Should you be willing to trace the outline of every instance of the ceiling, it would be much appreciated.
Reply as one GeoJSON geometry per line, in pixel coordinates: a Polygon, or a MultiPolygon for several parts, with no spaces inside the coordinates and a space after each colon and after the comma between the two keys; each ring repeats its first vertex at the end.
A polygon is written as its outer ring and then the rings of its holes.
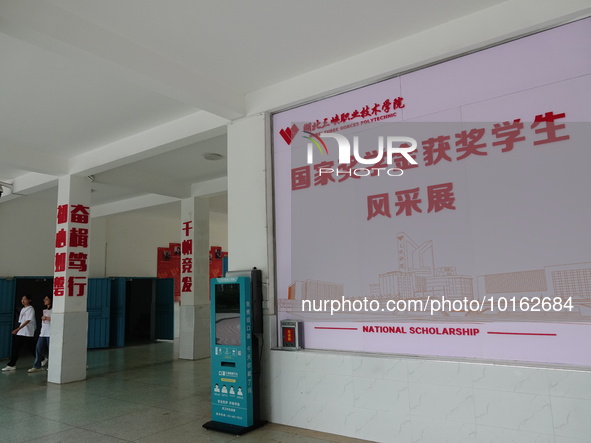
{"type": "Polygon", "coordinates": [[[370,3],[357,0],[246,0],[0,0],[0,182],[10,183],[0,203],[57,187],[57,177],[68,174],[83,174],[93,181],[92,205],[99,208],[148,196],[154,205],[173,202],[194,195],[194,184],[223,181],[226,174],[226,124],[249,113],[245,99],[248,94],[490,7],[503,0],[446,0],[444,9],[438,0],[374,0],[370,3]],[[222,160],[205,160],[205,153],[220,153],[222,160]]]}

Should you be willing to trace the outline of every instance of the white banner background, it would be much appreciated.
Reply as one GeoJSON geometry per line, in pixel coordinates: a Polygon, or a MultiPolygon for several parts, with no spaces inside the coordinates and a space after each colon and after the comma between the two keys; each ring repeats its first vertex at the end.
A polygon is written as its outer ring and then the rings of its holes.
{"type": "MultiPolygon", "coordinates": [[[[591,209],[589,202],[591,151],[589,147],[591,112],[591,20],[587,19],[285,112],[273,115],[277,274],[279,317],[305,320],[305,345],[312,348],[541,362],[591,366],[591,355],[578,351],[577,343],[591,332],[591,252],[591,209]],[[316,185],[312,166],[309,186],[293,189],[292,170],[306,166],[306,129],[316,133],[336,129],[340,134],[360,136],[360,152],[376,149],[378,136],[401,135],[418,139],[417,168],[407,169],[402,177],[360,177],[316,185]],[[381,311],[374,313],[361,312],[338,316],[317,312],[301,312],[301,300],[356,299],[436,299],[444,295],[480,300],[506,298],[559,297],[575,301],[571,312],[461,312],[432,315],[381,311]],[[502,152],[503,146],[494,146],[493,125],[518,119],[524,124],[523,137],[510,151],[502,152]],[[482,155],[470,155],[459,161],[455,133],[484,128],[482,155]],[[451,207],[429,211],[428,187],[452,183],[451,207]],[[461,336],[408,333],[411,327],[456,328],[473,324],[480,330],[476,336],[461,336]],[[423,142],[438,136],[449,136],[449,159],[432,164],[423,142]],[[535,130],[552,128],[546,122],[531,126],[537,115],[558,114],[556,135],[570,138],[536,145],[549,134],[535,130]],[[404,107],[351,119],[353,112],[400,98],[404,107]],[[419,200],[410,212],[398,214],[398,193],[418,188],[419,200]],[[363,325],[403,326],[407,334],[363,332],[363,325]],[[367,198],[385,193],[389,200],[380,213],[373,213],[367,198]],[[348,112],[350,120],[331,124],[331,118],[348,112]],[[375,116],[390,115],[397,115],[375,123],[361,124],[375,116]],[[298,131],[289,144],[286,130],[295,126],[298,131]],[[329,123],[323,128],[302,124],[317,122],[323,127],[326,118],[329,123]]],[[[338,162],[336,143],[328,139],[329,156],[315,152],[314,165],[327,161],[338,162]]]]}

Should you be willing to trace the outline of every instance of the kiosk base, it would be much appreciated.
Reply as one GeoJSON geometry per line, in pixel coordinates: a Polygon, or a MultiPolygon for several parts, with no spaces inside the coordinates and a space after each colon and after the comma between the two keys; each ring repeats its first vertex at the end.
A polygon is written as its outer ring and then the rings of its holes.
{"type": "Polygon", "coordinates": [[[268,421],[260,421],[250,426],[246,427],[235,425],[230,424],[217,421],[210,421],[202,425],[205,429],[218,431],[227,433],[235,435],[242,435],[265,425],[268,421]]]}

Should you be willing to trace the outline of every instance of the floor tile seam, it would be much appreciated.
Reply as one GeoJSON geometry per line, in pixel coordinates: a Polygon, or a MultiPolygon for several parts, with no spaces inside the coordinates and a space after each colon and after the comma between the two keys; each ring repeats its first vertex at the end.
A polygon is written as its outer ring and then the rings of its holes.
{"type": "MultiPolygon", "coordinates": [[[[109,434],[97,431],[94,429],[86,427],[89,426],[93,426],[101,422],[113,420],[113,418],[108,418],[110,419],[101,420],[97,422],[86,424],[82,426],[77,426],[77,427],[86,431],[94,432],[105,436],[110,438],[114,438],[119,439],[123,441],[132,442],[137,441],[137,439],[132,440],[128,440],[124,438],[109,434]]],[[[160,429],[149,434],[140,436],[140,440],[141,439],[147,438],[160,433],[172,431],[170,430],[181,427],[191,423],[198,420],[196,418],[192,418],[184,422],[164,429],[160,429]]],[[[117,417],[118,418],[135,413],[140,411],[136,411],[130,413],[124,414],[117,417]]],[[[152,407],[147,409],[153,409],[152,407]]],[[[189,414],[183,413],[185,415],[189,414]]]]}
{"type": "Polygon", "coordinates": [[[0,404],[0,407],[7,407],[8,409],[30,415],[41,418],[45,419],[45,417],[44,417],[32,412],[30,412],[30,409],[25,409],[25,410],[10,406],[0,404]]]}
{"type": "MultiPolygon", "coordinates": [[[[90,393],[87,391],[81,391],[71,390],[68,392],[83,392],[87,394],[92,396],[97,397],[97,400],[102,400],[121,401],[132,402],[128,397],[136,395],[136,391],[132,391],[131,393],[123,393],[119,392],[113,393],[90,393]]],[[[188,392],[173,400],[176,401],[183,401],[195,396],[195,392],[188,392]]],[[[165,387],[156,387],[155,389],[151,389],[142,391],[142,393],[150,392],[162,388],[167,388],[165,387]]],[[[138,389],[142,389],[140,386],[138,389]]]]}
{"type": "Polygon", "coordinates": [[[199,412],[188,412],[185,410],[181,410],[168,407],[164,406],[162,406],[158,408],[175,413],[183,413],[183,414],[192,416],[197,417],[203,417],[206,421],[210,421],[210,419],[208,415],[206,416],[199,412]]]}
{"type": "MultiPolygon", "coordinates": [[[[164,411],[168,413],[174,413],[176,416],[183,415],[190,419],[189,421],[193,420],[197,414],[189,412],[172,409],[156,405],[152,405],[137,403],[127,402],[142,407],[142,409],[153,410],[157,410],[164,411]]],[[[124,414],[125,415],[141,412],[139,411],[132,411],[132,412],[124,414]]],[[[116,417],[119,418],[120,416],[116,417]]]]}
{"type": "Polygon", "coordinates": [[[281,427],[272,426],[271,430],[284,433],[293,436],[303,436],[316,439],[320,441],[324,441],[328,443],[354,443],[352,442],[361,443],[376,443],[375,441],[359,439],[352,437],[342,436],[306,428],[301,428],[285,425],[270,423],[272,425],[277,425],[281,427]],[[287,427],[289,429],[284,429],[283,427],[287,427]],[[316,434],[324,434],[322,435],[314,435],[316,434]]]}
{"type": "MultiPolygon", "coordinates": [[[[121,418],[132,414],[136,414],[142,410],[137,410],[123,413],[116,416],[107,418],[82,425],[76,426],[79,428],[87,431],[99,433],[99,434],[114,438],[118,438],[120,437],[115,437],[109,434],[105,434],[101,432],[99,432],[94,429],[89,428],[89,426],[94,426],[98,424],[116,419],[121,419],[121,418]]],[[[150,409],[152,408],[146,407],[144,409],[150,409]]],[[[127,441],[131,441],[123,439],[121,440],[127,441]]]]}
{"type": "Polygon", "coordinates": [[[110,396],[103,394],[99,394],[92,392],[77,390],[69,390],[69,392],[82,392],[86,394],[98,397],[100,397],[100,400],[114,400],[114,398],[110,396]]]}
{"type": "MultiPolygon", "coordinates": [[[[335,435],[321,436],[316,436],[309,433],[295,433],[287,430],[279,429],[269,429],[268,432],[271,432],[281,434],[288,436],[290,440],[294,438],[300,437],[304,437],[308,440],[320,443],[338,443],[337,440],[328,439],[335,435]]],[[[265,427],[261,427],[262,432],[265,432],[265,427]]],[[[355,440],[355,439],[351,441],[360,442],[363,440],[355,440]]],[[[311,431],[314,432],[323,433],[320,431],[311,431]]],[[[301,429],[308,430],[303,428],[301,429]]]]}
{"type": "MultiPolygon", "coordinates": [[[[133,380],[128,380],[120,378],[110,378],[111,380],[115,380],[126,383],[124,382],[134,383],[140,385],[144,385],[158,387],[168,387],[171,385],[161,385],[152,383],[140,382],[133,380]]],[[[65,384],[63,388],[72,391],[77,391],[82,392],[82,390],[74,388],[67,388],[65,384]]],[[[88,378],[81,381],[86,382],[91,382],[92,384],[92,380],[96,380],[91,378],[88,378]]]]}
{"type": "MultiPolygon", "coordinates": [[[[36,440],[40,438],[44,438],[58,433],[76,428],[76,426],[57,420],[37,415],[37,414],[30,413],[27,415],[30,415],[32,420],[36,420],[40,419],[55,423],[66,427],[65,429],[61,429],[58,431],[43,434],[27,440],[24,440],[23,443],[30,441],[36,440]]],[[[29,422],[35,424],[34,421],[29,422]]],[[[18,411],[21,412],[23,411],[18,411]]]]}
{"type": "MultiPolygon", "coordinates": [[[[132,401],[126,397],[129,396],[134,396],[138,394],[135,392],[131,394],[129,393],[120,393],[112,394],[107,396],[105,393],[104,398],[115,401],[132,401]]],[[[190,398],[196,394],[189,392],[184,394],[179,397],[174,399],[174,401],[182,401],[190,398]]],[[[165,387],[159,386],[154,389],[147,389],[142,391],[141,394],[149,393],[157,390],[161,388],[167,388],[165,387]]],[[[138,400],[141,401],[147,401],[145,400],[138,400]]],[[[133,401],[135,403],[137,401],[133,401]]],[[[142,388],[137,388],[140,389],[142,388]]]]}
{"type": "MultiPolygon", "coordinates": [[[[100,378],[105,378],[113,380],[117,380],[125,382],[131,382],[143,384],[148,384],[152,385],[165,387],[167,386],[171,386],[170,384],[164,385],[152,382],[138,382],[137,379],[138,379],[137,375],[131,375],[128,377],[121,377],[120,375],[124,373],[126,372],[124,371],[116,371],[118,372],[106,373],[102,373],[107,377],[102,377],[100,378]],[[107,376],[110,374],[116,374],[120,376],[117,377],[111,377],[107,376]]],[[[84,380],[89,381],[87,380],[92,380],[92,378],[87,378],[84,380]]]]}
{"type": "MultiPolygon", "coordinates": [[[[42,438],[56,434],[58,434],[65,431],[70,431],[74,429],[83,430],[81,431],[89,432],[112,439],[120,440],[122,442],[133,442],[136,440],[130,440],[103,433],[92,429],[88,429],[78,425],[69,425],[72,427],[69,429],[67,429],[59,431],[55,433],[42,436],[42,438]]],[[[41,437],[35,437],[37,438],[30,440],[26,440],[28,441],[32,441],[41,437]]],[[[22,442],[25,443],[27,442],[22,442]]]]}
{"type": "MultiPolygon", "coordinates": [[[[20,407],[14,407],[10,409],[12,409],[19,412],[26,413],[26,414],[39,416],[38,413],[32,413],[30,407],[23,406],[22,410],[20,407]]],[[[61,404],[61,402],[60,402],[56,402],[54,403],[61,404]]],[[[41,416],[40,416],[42,418],[46,418],[41,416]]],[[[41,402],[41,401],[42,400],[38,401],[41,402]]],[[[43,404],[48,404],[46,403],[45,403],[43,404]]]]}
{"type": "MultiPolygon", "coordinates": [[[[159,430],[151,434],[143,436],[140,438],[143,439],[148,438],[153,436],[164,432],[168,433],[176,428],[180,428],[181,427],[186,426],[194,422],[198,423],[200,421],[196,418],[189,421],[173,426],[169,428],[159,430]]],[[[233,440],[227,440],[229,441],[225,443],[227,443],[230,441],[235,441],[233,440]]],[[[236,437],[239,438],[239,436],[236,437]]],[[[132,440],[135,441],[137,440],[132,440]]]]}
{"type": "MultiPolygon", "coordinates": [[[[73,388],[68,388],[67,385],[59,385],[60,393],[65,391],[67,394],[65,395],[72,394],[76,394],[74,393],[81,394],[96,397],[109,398],[104,396],[104,395],[99,393],[89,392],[86,390],[79,389],[73,388]]],[[[50,400],[47,402],[52,403],[57,403],[65,401],[69,401],[71,400],[67,399],[60,398],[56,400],[50,400]]]]}
{"type": "MultiPolygon", "coordinates": [[[[50,418],[44,415],[40,415],[39,413],[34,413],[29,411],[23,410],[18,410],[16,411],[21,412],[30,416],[32,420],[43,419],[41,420],[46,420],[62,424],[67,426],[74,427],[80,427],[80,425],[69,423],[60,419],[50,418]]],[[[101,422],[107,420],[115,418],[111,417],[109,418],[85,423],[85,425],[89,425],[101,422]]],[[[135,406],[137,405],[129,402],[124,402],[131,405],[135,406]]],[[[135,410],[128,413],[134,413],[139,411],[135,410]]],[[[141,406],[145,407],[145,405],[138,405],[136,406],[141,406]]]]}

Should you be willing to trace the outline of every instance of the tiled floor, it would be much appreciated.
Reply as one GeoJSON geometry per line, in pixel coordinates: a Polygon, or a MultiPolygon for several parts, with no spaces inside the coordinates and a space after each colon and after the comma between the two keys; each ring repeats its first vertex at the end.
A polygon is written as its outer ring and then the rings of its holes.
{"type": "MultiPolygon", "coordinates": [[[[204,429],[201,425],[211,419],[209,399],[209,359],[196,361],[178,360],[177,343],[160,342],[151,344],[115,349],[89,351],[87,380],[60,385],[47,383],[47,371],[30,374],[26,370],[32,366],[32,358],[21,357],[14,372],[0,373],[0,442],[77,442],[120,442],[124,441],[180,443],[185,442],[288,442],[307,443],[336,442],[359,442],[360,440],[270,423],[243,436],[237,436],[204,429]]],[[[2,368],[7,364],[5,360],[0,362],[2,368]]]]}

